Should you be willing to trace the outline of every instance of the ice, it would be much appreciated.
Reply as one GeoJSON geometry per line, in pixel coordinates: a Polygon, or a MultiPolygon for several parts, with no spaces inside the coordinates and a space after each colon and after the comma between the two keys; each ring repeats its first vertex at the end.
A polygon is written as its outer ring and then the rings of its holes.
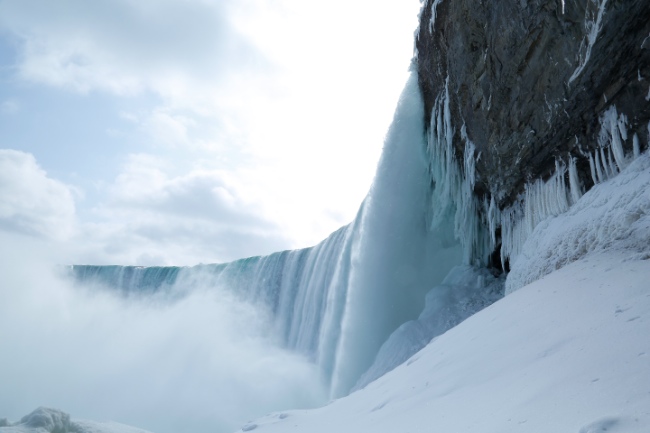
{"type": "Polygon", "coordinates": [[[438,5],[443,1],[441,0],[433,0],[433,2],[431,6],[431,17],[429,23],[429,32],[432,33],[435,27],[435,23],[437,15],[437,9],[438,5]]]}
{"type": "MultiPolygon", "coordinates": [[[[488,258],[494,247],[492,235],[486,227],[486,223],[480,212],[484,205],[474,196],[473,191],[475,179],[475,146],[470,139],[464,126],[460,129],[460,135],[465,144],[462,167],[455,157],[453,142],[455,131],[452,124],[449,102],[450,98],[447,78],[445,89],[438,97],[432,111],[427,140],[427,153],[429,160],[429,172],[431,188],[430,201],[429,226],[433,231],[453,219],[453,236],[462,246],[464,264],[483,265],[487,264],[488,258]]],[[[491,219],[493,224],[497,219],[491,219]]]]}
{"type": "Polygon", "coordinates": [[[596,184],[600,182],[600,180],[598,176],[597,175],[595,162],[592,153],[588,153],[588,155],[590,167],[591,176],[594,184],[596,184]]]}
{"type": "Polygon", "coordinates": [[[528,183],[525,188],[525,192],[518,203],[505,210],[502,219],[502,246],[501,250],[502,260],[508,259],[512,261],[519,255],[524,243],[538,224],[551,216],[559,215],[567,210],[570,206],[565,178],[566,167],[560,162],[556,160],[556,169],[553,175],[545,182],[539,179],[532,183],[528,183]]]}
{"type": "MultiPolygon", "coordinates": [[[[537,225],[548,218],[556,216],[566,211],[579,200],[583,193],[577,172],[575,157],[569,155],[568,172],[569,187],[566,186],[566,168],[560,159],[556,160],[555,171],[545,183],[540,178],[525,185],[525,191],[514,204],[502,211],[501,220],[502,238],[501,257],[502,263],[516,261],[523,248],[524,244],[537,225]]],[[[623,144],[628,138],[627,127],[627,116],[618,113],[616,107],[612,105],[600,116],[600,132],[598,138],[598,148],[591,153],[587,153],[592,178],[595,184],[602,183],[617,176],[630,162],[639,155],[638,137],[633,139],[633,155],[625,156],[623,144]]],[[[490,232],[495,228],[490,224],[490,232]]]]}
{"type": "Polygon", "coordinates": [[[579,200],[583,193],[580,180],[577,171],[576,163],[576,159],[570,156],[569,161],[569,175],[570,191],[573,205],[579,200]]]}
{"type": "Polygon", "coordinates": [[[577,78],[582,72],[589,60],[592,50],[602,26],[602,19],[604,15],[607,2],[607,0],[588,0],[585,12],[585,26],[586,38],[582,41],[578,55],[579,61],[578,67],[574,71],[568,81],[568,85],[577,78]],[[596,8],[596,11],[591,9],[596,8]]]}
{"type": "Polygon", "coordinates": [[[646,152],[636,159],[619,175],[592,188],[567,212],[563,215],[548,219],[538,225],[525,242],[521,252],[513,262],[511,271],[506,282],[506,293],[510,293],[536,280],[549,273],[583,257],[599,252],[612,250],[621,251],[632,257],[650,257],[650,155],[646,152]]]}

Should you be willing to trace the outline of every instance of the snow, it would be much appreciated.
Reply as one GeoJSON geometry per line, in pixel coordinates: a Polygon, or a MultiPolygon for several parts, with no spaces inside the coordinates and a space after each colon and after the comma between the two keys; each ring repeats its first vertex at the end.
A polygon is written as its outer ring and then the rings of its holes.
{"type": "Polygon", "coordinates": [[[527,286],[478,313],[436,339],[407,362],[363,389],[317,410],[287,412],[282,420],[276,413],[255,421],[259,433],[292,432],[326,433],[365,432],[381,433],[438,431],[478,433],[539,432],[573,432],[590,433],[602,431],[634,433],[647,433],[650,429],[650,295],[648,291],[649,260],[628,260],[618,251],[609,251],[579,260],[527,286]]]}
{"type": "Polygon", "coordinates": [[[71,419],[69,414],[57,409],[40,407],[22,418],[19,422],[13,423],[4,422],[0,424],[0,433],[66,433],[70,432],[79,433],[150,433],[148,431],[112,421],[104,422],[71,419]]]}

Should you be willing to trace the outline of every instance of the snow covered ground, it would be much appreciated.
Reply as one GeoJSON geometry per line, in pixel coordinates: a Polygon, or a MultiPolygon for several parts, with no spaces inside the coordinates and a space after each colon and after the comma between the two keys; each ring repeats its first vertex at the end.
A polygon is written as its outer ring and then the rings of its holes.
{"type": "Polygon", "coordinates": [[[69,414],[59,410],[50,408],[40,407],[24,417],[19,421],[14,423],[9,423],[6,419],[0,420],[0,432],[5,433],[112,433],[151,433],[147,431],[115,422],[101,422],[71,419],[69,414]]]}
{"type": "Polygon", "coordinates": [[[414,433],[431,431],[482,433],[531,432],[564,432],[587,433],[607,432],[646,433],[650,431],[650,190],[650,156],[646,154],[638,158],[619,176],[592,189],[567,213],[550,219],[539,225],[526,243],[522,256],[515,262],[507,285],[512,293],[437,338],[406,362],[361,390],[319,409],[271,414],[242,427],[242,431],[327,433],[334,432],[414,433]]]}
{"type": "Polygon", "coordinates": [[[559,432],[594,433],[603,431],[647,433],[650,429],[650,260],[625,260],[621,253],[602,253],[575,262],[527,286],[478,313],[439,337],[405,363],[363,389],[320,409],[269,415],[244,427],[248,431],[255,425],[260,432],[308,432],[312,433],[351,432],[474,432],[478,433],[537,432],[559,432]]]}

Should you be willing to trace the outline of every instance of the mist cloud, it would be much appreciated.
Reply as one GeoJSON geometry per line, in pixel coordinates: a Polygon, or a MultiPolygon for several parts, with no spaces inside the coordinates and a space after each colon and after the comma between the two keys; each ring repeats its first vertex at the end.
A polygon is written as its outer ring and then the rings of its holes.
{"type": "MultiPolygon", "coordinates": [[[[73,287],[53,274],[51,245],[39,244],[34,240],[23,243],[14,239],[11,244],[23,246],[10,251],[3,249],[0,255],[0,271],[4,278],[0,290],[0,346],[4,352],[0,373],[0,400],[1,416],[16,420],[39,405],[49,405],[70,412],[74,417],[123,422],[161,433],[182,431],[207,432],[233,431],[250,419],[270,411],[322,403],[323,396],[315,369],[299,357],[279,349],[268,332],[267,317],[264,311],[236,300],[225,290],[200,288],[181,301],[120,299],[109,294],[73,287]]],[[[0,235],[0,241],[8,242],[7,235],[0,235]]]]}

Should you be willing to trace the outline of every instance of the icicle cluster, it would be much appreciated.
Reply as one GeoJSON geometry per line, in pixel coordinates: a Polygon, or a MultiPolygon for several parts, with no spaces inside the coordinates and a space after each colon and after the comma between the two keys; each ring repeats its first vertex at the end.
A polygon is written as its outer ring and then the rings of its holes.
{"type": "MultiPolygon", "coordinates": [[[[546,218],[565,212],[571,206],[577,202],[584,193],[584,189],[580,182],[576,166],[576,158],[569,156],[568,163],[568,188],[565,179],[567,168],[561,161],[556,161],[555,173],[545,182],[538,180],[526,185],[525,192],[515,204],[502,211],[501,216],[502,239],[501,256],[502,264],[507,260],[514,261],[521,251],[524,243],[537,225],[546,218]]],[[[623,144],[628,138],[627,128],[628,118],[623,114],[619,115],[615,106],[611,106],[600,118],[601,129],[598,138],[598,148],[588,155],[591,173],[594,184],[603,182],[615,176],[628,165],[629,161],[624,152],[623,144]]],[[[640,156],[639,137],[635,134],[633,138],[633,158],[640,156]]],[[[490,230],[494,230],[495,225],[490,225],[490,230]]]]}
{"type": "MultiPolygon", "coordinates": [[[[437,98],[432,111],[427,148],[432,189],[429,222],[429,228],[433,230],[445,221],[454,220],[454,237],[460,241],[464,251],[464,261],[468,264],[487,264],[491,253],[499,243],[497,232],[501,229],[501,263],[516,260],[526,241],[538,224],[548,218],[565,212],[582,197],[585,191],[578,174],[576,158],[570,155],[565,160],[557,159],[554,173],[545,181],[538,179],[525,185],[525,190],[513,204],[505,209],[499,210],[494,197],[485,197],[481,203],[474,195],[475,175],[476,147],[469,138],[464,124],[460,131],[460,137],[465,144],[463,162],[457,161],[453,144],[455,131],[452,125],[449,101],[449,80],[447,79],[444,90],[437,98]]],[[[600,118],[601,130],[598,139],[598,147],[594,152],[582,154],[588,156],[594,183],[600,183],[613,177],[629,164],[623,148],[623,143],[628,140],[627,126],[628,120],[624,114],[619,114],[615,106],[611,106],[600,118]]],[[[633,157],[640,155],[639,139],[636,133],[633,138],[633,157]]]]}
{"type": "Polygon", "coordinates": [[[515,257],[519,254],[525,241],[539,223],[549,217],[558,215],[566,211],[574,201],[580,198],[582,194],[577,181],[577,172],[575,168],[575,162],[571,158],[569,171],[574,173],[574,188],[567,188],[565,179],[566,169],[564,164],[556,160],[555,173],[545,182],[539,179],[532,183],[526,184],[524,194],[516,204],[503,211],[502,220],[502,239],[501,256],[502,264],[507,259],[515,257]]]}
{"type": "MultiPolygon", "coordinates": [[[[589,155],[589,159],[591,174],[594,184],[601,183],[618,174],[628,163],[625,158],[622,142],[627,140],[628,136],[626,127],[627,119],[624,114],[618,115],[616,107],[612,106],[600,118],[601,130],[598,139],[599,148],[589,155]]],[[[634,155],[635,157],[639,155],[638,138],[633,139],[634,155]]]]}
{"type": "Polygon", "coordinates": [[[463,170],[460,169],[455,156],[453,144],[454,131],[451,120],[451,112],[449,104],[449,80],[447,79],[444,92],[437,98],[433,108],[427,140],[427,152],[429,159],[429,171],[432,187],[429,219],[429,229],[435,229],[451,218],[454,223],[454,237],[459,240],[463,248],[465,264],[485,264],[494,246],[494,239],[486,229],[486,222],[482,210],[483,204],[474,196],[476,147],[467,135],[465,125],[461,130],[461,137],[465,143],[463,170]]]}

